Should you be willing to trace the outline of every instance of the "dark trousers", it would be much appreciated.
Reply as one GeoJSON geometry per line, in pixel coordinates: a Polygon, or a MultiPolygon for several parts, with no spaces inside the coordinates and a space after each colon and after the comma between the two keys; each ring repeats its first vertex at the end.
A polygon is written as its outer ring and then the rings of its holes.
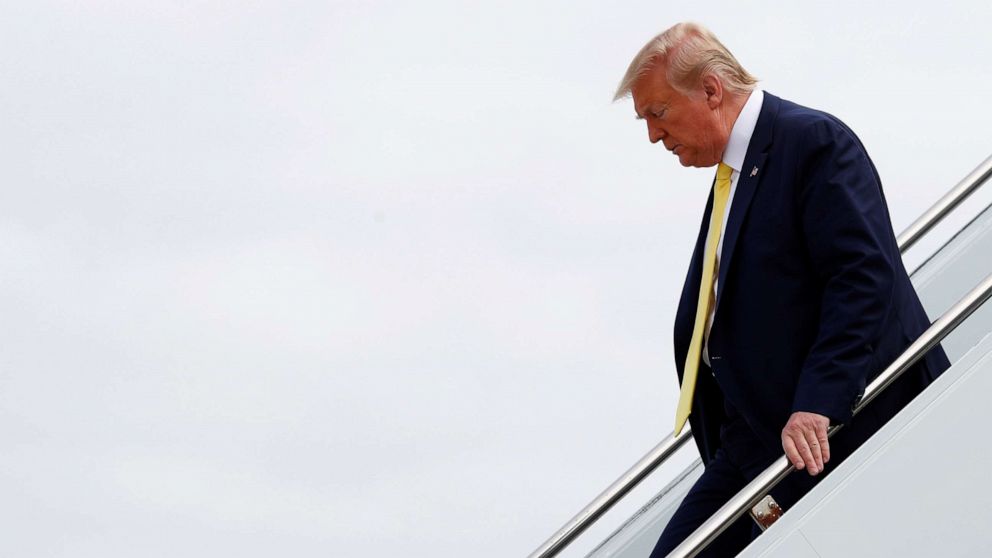
{"type": "MultiPolygon", "coordinates": [[[[649,558],[664,558],[708,518],[747,484],[747,479],[742,473],[729,459],[725,451],[721,448],[714,459],[706,467],[703,474],[692,487],[663,532],[649,558]]],[[[703,557],[725,558],[735,556],[749,543],[753,536],[752,520],[746,514],[731,525],[698,556],[703,557]]]]}
{"type": "MultiPolygon", "coordinates": [[[[728,420],[721,426],[720,435],[721,446],[714,457],[706,466],[702,475],[689,491],[663,532],[649,558],[664,558],[708,518],[735,495],[749,482],[764,470],[777,456],[771,454],[764,448],[744,421],[734,409],[727,405],[728,420]]],[[[704,550],[699,557],[725,558],[735,556],[758,534],[758,529],[748,514],[736,521],[704,550]]]]}
{"type": "MultiPolygon", "coordinates": [[[[736,409],[724,400],[725,419],[720,428],[719,447],[714,456],[706,465],[704,472],[691,489],[664,530],[650,558],[664,558],[698,527],[784,452],[777,447],[774,452],[763,446],[736,409]]],[[[798,500],[896,414],[934,379],[951,365],[943,351],[938,346],[891,385],[830,440],[831,459],[819,476],[813,478],[805,471],[794,471],[770,492],[786,513],[798,500]]],[[[721,558],[734,556],[744,549],[760,531],[748,514],[744,514],[697,556],[721,558]]]]}
{"type": "MultiPolygon", "coordinates": [[[[702,475],[692,487],[661,535],[649,558],[664,558],[698,527],[784,452],[773,453],[763,446],[738,412],[725,402],[726,419],[720,430],[720,447],[711,461],[707,463],[702,475]]],[[[799,499],[898,412],[902,405],[883,395],[867,407],[852,423],[830,439],[831,459],[820,476],[812,477],[805,471],[794,471],[771,491],[771,495],[786,513],[799,499]]],[[[749,515],[745,514],[729,527],[702,552],[699,557],[725,558],[734,556],[746,547],[761,532],[749,515]]],[[[906,382],[910,378],[900,378],[893,386],[906,382]]]]}
{"type": "MultiPolygon", "coordinates": [[[[715,456],[706,466],[702,475],[693,486],[664,530],[650,558],[664,558],[697,528],[752,480],[765,470],[781,453],[772,453],[761,443],[736,410],[725,403],[727,418],[720,431],[720,446],[715,456]]],[[[735,556],[762,532],[746,513],[730,526],[701,553],[699,557],[725,558],[735,556]]],[[[772,496],[786,511],[794,504],[824,476],[811,477],[804,471],[795,471],[771,491],[772,496]]],[[[832,470],[852,449],[850,442],[859,443],[865,439],[859,435],[857,440],[845,440],[841,435],[831,440],[832,458],[825,471],[832,470]],[[839,441],[839,447],[834,446],[839,441]]]]}

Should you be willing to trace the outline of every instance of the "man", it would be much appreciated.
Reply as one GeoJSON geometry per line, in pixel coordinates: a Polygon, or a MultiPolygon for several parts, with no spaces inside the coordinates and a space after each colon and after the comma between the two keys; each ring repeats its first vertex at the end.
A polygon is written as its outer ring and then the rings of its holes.
{"type": "MultiPolygon", "coordinates": [[[[857,136],[837,118],[755,89],[756,81],[710,31],[698,25],[682,23],[653,38],[632,61],[615,98],[631,95],[637,116],[646,122],[651,143],[661,143],[685,166],[718,167],[675,319],[675,359],[682,388],[675,432],[688,420],[706,468],[661,535],[651,558],[664,556],[784,451],[797,470],[771,493],[785,510],[950,365],[939,346],[907,372],[852,421],[852,410],[868,383],[930,325],[901,260],[878,174],[857,136]],[[831,441],[826,436],[830,424],[847,424],[831,441]]],[[[759,532],[745,515],[716,540],[701,556],[733,556],[759,532]]]]}

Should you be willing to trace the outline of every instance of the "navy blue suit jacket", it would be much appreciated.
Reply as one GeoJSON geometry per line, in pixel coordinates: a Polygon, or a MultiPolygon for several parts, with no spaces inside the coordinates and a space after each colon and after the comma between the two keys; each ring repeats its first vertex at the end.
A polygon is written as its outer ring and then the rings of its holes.
{"type": "MultiPolygon", "coordinates": [[[[740,414],[770,452],[782,454],[781,431],[793,411],[806,411],[828,416],[833,423],[851,423],[835,439],[850,431],[873,432],[949,366],[939,346],[851,422],[852,409],[867,384],[930,325],[902,262],[878,173],[860,141],[848,127],[831,115],[766,94],[740,175],[724,236],[715,313],[708,345],[712,369],[701,366],[689,425],[705,462],[712,458],[719,444],[719,427],[724,418],[724,397],[740,414]]],[[[701,264],[712,205],[711,192],[675,320],[675,358],[680,382],[692,333],[701,275],[701,264]]]]}

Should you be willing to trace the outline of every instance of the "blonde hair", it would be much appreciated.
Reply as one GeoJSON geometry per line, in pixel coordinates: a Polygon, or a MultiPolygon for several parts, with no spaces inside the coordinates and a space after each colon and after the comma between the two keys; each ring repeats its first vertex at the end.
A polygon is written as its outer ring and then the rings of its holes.
{"type": "Polygon", "coordinates": [[[712,32],[700,24],[685,22],[675,25],[651,39],[633,59],[618,87],[614,97],[614,102],[629,95],[635,82],[662,61],[667,62],[666,78],[672,87],[685,95],[706,75],[715,74],[730,94],[741,95],[753,90],[758,80],[743,68],[737,60],[712,32]]]}

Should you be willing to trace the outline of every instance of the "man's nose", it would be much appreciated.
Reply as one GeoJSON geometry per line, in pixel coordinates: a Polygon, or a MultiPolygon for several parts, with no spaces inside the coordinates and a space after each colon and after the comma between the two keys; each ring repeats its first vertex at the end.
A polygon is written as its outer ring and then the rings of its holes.
{"type": "Polygon", "coordinates": [[[651,126],[649,123],[648,127],[649,139],[651,143],[656,143],[659,141],[663,140],[666,135],[667,135],[662,128],[655,126],[651,126]]]}

